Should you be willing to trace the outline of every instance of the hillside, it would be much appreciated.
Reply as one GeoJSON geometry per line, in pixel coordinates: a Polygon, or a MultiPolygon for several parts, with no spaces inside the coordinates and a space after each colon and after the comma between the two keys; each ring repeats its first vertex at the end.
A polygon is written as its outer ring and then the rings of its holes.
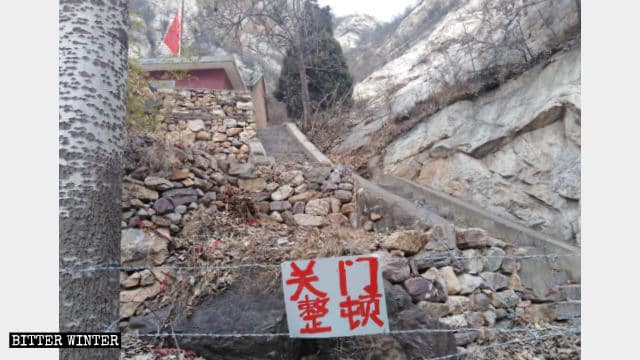
{"type": "Polygon", "coordinates": [[[332,150],[335,156],[349,159],[367,175],[381,171],[403,177],[473,202],[561,240],[579,243],[580,157],[580,1],[423,1],[407,14],[375,49],[369,49],[380,56],[351,60],[351,64],[376,58],[383,63],[354,87],[354,99],[358,105],[345,124],[332,150]]]}

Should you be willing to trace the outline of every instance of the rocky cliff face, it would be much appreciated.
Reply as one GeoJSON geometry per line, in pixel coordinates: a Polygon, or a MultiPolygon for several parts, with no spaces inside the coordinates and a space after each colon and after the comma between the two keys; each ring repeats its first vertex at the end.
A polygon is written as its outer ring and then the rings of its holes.
{"type": "Polygon", "coordinates": [[[580,1],[448,1],[422,2],[404,18],[378,51],[381,59],[391,59],[356,85],[353,96],[359,105],[357,116],[352,116],[352,126],[333,151],[338,154],[356,154],[374,168],[413,180],[478,204],[559,239],[579,242],[580,158],[580,1]],[[369,161],[382,153],[379,161],[369,161]]]}

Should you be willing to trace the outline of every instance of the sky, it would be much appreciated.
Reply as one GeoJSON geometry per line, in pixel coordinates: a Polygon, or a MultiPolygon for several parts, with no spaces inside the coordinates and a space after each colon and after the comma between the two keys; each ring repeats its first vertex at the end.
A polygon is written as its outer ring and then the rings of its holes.
{"type": "Polygon", "coordinates": [[[381,21],[389,21],[396,15],[402,13],[405,8],[418,2],[417,0],[318,0],[318,3],[322,6],[329,5],[332,9],[335,16],[339,17],[353,14],[362,13],[370,15],[381,21]]]}

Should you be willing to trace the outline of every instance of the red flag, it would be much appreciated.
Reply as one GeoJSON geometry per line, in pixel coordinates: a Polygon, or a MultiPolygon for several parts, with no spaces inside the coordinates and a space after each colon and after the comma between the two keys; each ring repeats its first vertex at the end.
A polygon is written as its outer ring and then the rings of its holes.
{"type": "Polygon", "coordinates": [[[176,15],[171,24],[165,36],[163,41],[167,46],[175,57],[179,54],[181,45],[180,41],[181,35],[181,22],[182,22],[180,9],[178,9],[176,15]]]}

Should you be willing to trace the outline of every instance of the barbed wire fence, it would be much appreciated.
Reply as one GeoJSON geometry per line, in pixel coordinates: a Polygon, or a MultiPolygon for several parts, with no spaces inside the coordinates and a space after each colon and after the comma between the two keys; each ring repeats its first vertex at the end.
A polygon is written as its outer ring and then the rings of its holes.
{"type": "MultiPolygon", "coordinates": [[[[494,349],[515,345],[521,345],[529,343],[536,343],[548,339],[571,335],[581,334],[581,326],[541,326],[507,328],[477,327],[467,327],[447,329],[428,329],[424,328],[391,330],[383,334],[391,335],[430,334],[446,333],[459,334],[473,332],[504,334],[529,334],[530,336],[524,338],[520,337],[501,342],[486,345],[478,346],[449,355],[427,358],[431,360],[442,360],[458,358],[494,349]]],[[[147,265],[129,266],[118,263],[107,263],[105,264],[82,267],[72,267],[60,269],[59,273],[73,273],[77,274],[110,271],[169,270],[180,272],[211,270],[269,269],[278,269],[282,266],[278,264],[246,263],[223,265],[200,265],[196,266],[174,265],[165,265],[151,266],[147,265]]],[[[226,338],[233,338],[256,337],[260,338],[271,337],[290,337],[290,332],[263,333],[248,332],[244,333],[236,332],[223,333],[209,332],[188,332],[182,333],[174,331],[171,325],[171,332],[140,333],[136,332],[122,332],[123,338],[172,338],[178,345],[178,338],[193,337],[226,338]]],[[[544,259],[550,260],[569,257],[581,257],[580,253],[554,253],[552,254],[497,255],[477,256],[460,256],[448,254],[435,254],[431,256],[422,257],[422,261],[464,260],[501,258],[513,260],[544,259]]],[[[104,332],[111,332],[120,321],[120,318],[105,327],[104,332]]],[[[581,300],[568,300],[565,302],[576,303],[581,303],[581,300]]],[[[146,299],[138,302],[145,303],[146,299]]]]}

